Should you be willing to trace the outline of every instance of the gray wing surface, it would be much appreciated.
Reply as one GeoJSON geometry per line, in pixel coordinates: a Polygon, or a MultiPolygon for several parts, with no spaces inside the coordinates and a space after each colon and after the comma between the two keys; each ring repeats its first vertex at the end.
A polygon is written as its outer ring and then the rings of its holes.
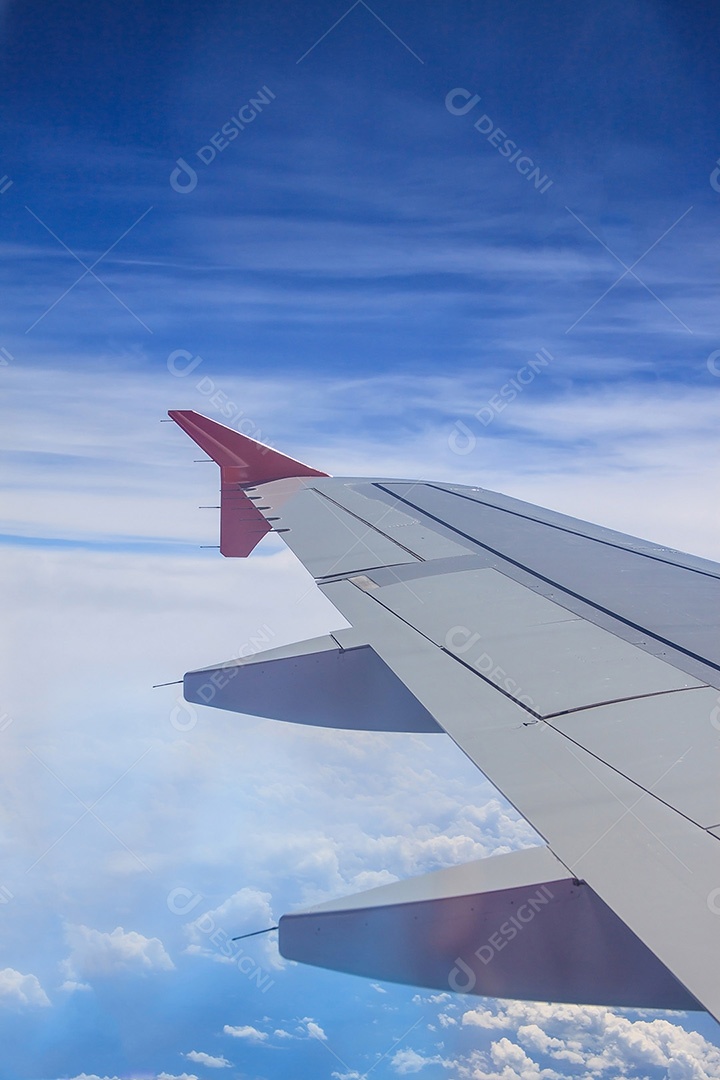
{"type": "Polygon", "coordinates": [[[298,722],[377,730],[444,731],[538,831],[546,845],[429,874],[285,916],[280,921],[280,950],[290,958],[372,977],[498,997],[668,1008],[703,1008],[720,1017],[720,565],[481,489],[433,482],[289,475],[261,483],[243,482],[243,495],[287,543],[352,628],[290,648],[271,650],[185,675],[186,699],[231,710],[298,722]]]}

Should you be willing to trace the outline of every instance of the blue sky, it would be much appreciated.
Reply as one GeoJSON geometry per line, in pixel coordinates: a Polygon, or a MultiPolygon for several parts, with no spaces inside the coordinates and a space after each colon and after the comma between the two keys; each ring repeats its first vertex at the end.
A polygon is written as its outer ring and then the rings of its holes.
{"type": "Polygon", "coordinates": [[[175,687],[150,689],[262,638],[277,646],[343,625],[277,538],[266,538],[250,561],[224,561],[199,545],[217,542],[213,503],[217,478],[178,429],[157,423],[168,408],[193,408],[232,423],[333,474],[422,476],[477,483],[718,560],[717,444],[720,338],[717,324],[719,187],[717,13],[698,3],[403,3],[331,4],[0,2],[0,239],[3,315],[0,333],[3,630],[0,922],[0,1075],[11,1080],[334,1077],[493,1078],[720,1077],[720,1032],[708,1017],[500,1003],[385,985],[283,963],[271,937],[246,943],[247,963],[223,957],[203,926],[241,934],[302,905],[536,842],[534,833],[444,738],[314,732],[182,705],[175,687]]]}

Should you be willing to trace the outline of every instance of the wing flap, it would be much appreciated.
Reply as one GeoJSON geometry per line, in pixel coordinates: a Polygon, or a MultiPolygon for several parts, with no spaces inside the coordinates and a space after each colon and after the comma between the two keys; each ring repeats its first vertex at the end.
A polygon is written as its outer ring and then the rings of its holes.
{"type": "Polygon", "coordinates": [[[292,645],[270,650],[187,673],[184,678],[185,700],[231,711],[297,723],[357,730],[421,732],[428,733],[442,730],[427,711],[368,644],[343,646],[335,636],[328,635],[292,645]]]}
{"type": "Polygon", "coordinates": [[[377,979],[502,998],[657,1008],[698,1008],[698,1003],[588,885],[574,879],[563,864],[544,846],[432,872],[281,917],[279,943],[281,954],[286,958],[377,979]]]}

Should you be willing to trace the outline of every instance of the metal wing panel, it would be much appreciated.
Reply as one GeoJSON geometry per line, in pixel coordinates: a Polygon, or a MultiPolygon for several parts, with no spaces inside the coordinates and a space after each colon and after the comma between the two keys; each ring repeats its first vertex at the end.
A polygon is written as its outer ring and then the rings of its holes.
{"type": "Polygon", "coordinates": [[[717,630],[720,607],[720,569],[715,564],[683,556],[661,548],[614,533],[507,498],[503,507],[495,507],[458,494],[469,489],[446,490],[437,485],[394,481],[350,482],[331,477],[293,482],[321,490],[343,524],[336,535],[325,537],[322,525],[328,514],[319,515],[315,523],[287,498],[287,480],[259,486],[275,529],[289,529],[284,538],[317,578],[383,567],[375,558],[383,553],[369,537],[379,533],[403,552],[388,556],[386,564],[397,567],[395,580],[434,572],[436,561],[477,557],[479,564],[502,569],[583,618],[639,645],[644,651],[673,660],[702,681],[720,687],[720,635],[717,630]],[[419,524],[393,529],[388,510],[388,499],[392,510],[402,506],[419,524]],[[457,542],[467,554],[444,554],[443,545],[457,542]],[[349,509],[355,488],[362,488],[362,502],[349,509]],[[423,535],[428,545],[424,552],[415,538],[423,535]],[[523,508],[523,515],[509,509],[509,503],[523,508]]]}
{"type": "Polygon", "coordinates": [[[652,794],[670,805],[702,827],[708,829],[720,824],[720,740],[718,730],[711,722],[718,702],[717,690],[705,687],[690,694],[674,693],[613,704],[551,719],[552,726],[652,794]]]}
{"type": "MultiPolygon", "coordinates": [[[[346,581],[323,586],[323,591],[423,703],[456,743],[548,841],[550,848],[575,876],[585,880],[708,1010],[720,1016],[720,987],[714,974],[720,965],[720,924],[711,902],[720,881],[720,847],[717,839],[544,721],[530,718],[524,709],[472,673],[377,602],[375,592],[365,593],[346,581]],[[431,656],[433,651],[459,670],[441,686],[433,685],[431,656]],[[459,671],[476,680],[476,689],[458,688],[459,671]],[[443,699],[443,688],[451,692],[443,699]]],[[[689,701],[697,694],[678,694],[689,701]]]]}
{"type": "Polygon", "coordinates": [[[342,510],[380,531],[423,560],[432,560],[467,555],[475,548],[472,543],[461,539],[455,540],[440,534],[425,515],[412,515],[400,500],[384,491],[376,484],[369,481],[347,481],[331,478],[312,483],[313,488],[342,510]]]}
{"type": "MultiPolygon", "coordinates": [[[[502,510],[519,519],[518,524],[522,526],[522,520],[534,521],[566,532],[572,533],[610,545],[643,554],[654,559],[720,577],[720,566],[715,562],[647,540],[619,532],[606,527],[579,519],[487,489],[442,483],[427,483],[429,487],[457,494],[478,503],[502,510]]],[[[404,482],[413,486],[413,482],[404,482]]]]}
{"type": "Polygon", "coordinates": [[[385,586],[377,591],[374,598],[516,699],[525,702],[535,713],[544,716],[624,698],[700,686],[699,681],[600,628],[590,624],[493,569],[474,569],[385,586]]]}
{"type": "Polygon", "coordinates": [[[387,483],[381,487],[402,500],[411,511],[429,514],[437,523],[516,564],[566,592],[574,594],[706,662],[720,669],[720,636],[717,631],[720,602],[720,570],[713,564],[715,572],[672,562],[641,549],[607,543],[588,535],[585,522],[574,521],[574,531],[557,528],[541,520],[517,515],[437,485],[387,483]]]}
{"type": "MultiPolygon", "coordinates": [[[[262,501],[256,501],[257,508],[266,513],[277,531],[283,533],[285,541],[315,578],[351,574],[375,567],[417,562],[419,558],[404,546],[401,540],[393,539],[380,529],[348,512],[316,490],[307,482],[281,481],[246,490],[250,498],[256,491],[262,501]]],[[[341,483],[335,480],[334,487],[340,487],[341,483]]]]}

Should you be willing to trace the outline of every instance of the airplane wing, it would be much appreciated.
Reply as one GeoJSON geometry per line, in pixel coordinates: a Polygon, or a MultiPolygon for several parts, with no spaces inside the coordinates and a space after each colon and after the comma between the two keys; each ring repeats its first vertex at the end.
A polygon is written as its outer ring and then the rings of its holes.
{"type": "Polygon", "coordinates": [[[222,553],[247,555],[267,530],[278,532],[352,628],[186,674],[185,699],[247,714],[351,729],[445,732],[545,839],[545,845],[438,871],[281,917],[279,947],[287,958],[380,979],[496,997],[639,1007],[704,1009],[720,1017],[720,565],[476,487],[399,479],[329,477],[193,412],[168,413],[222,468],[222,553]]]}

